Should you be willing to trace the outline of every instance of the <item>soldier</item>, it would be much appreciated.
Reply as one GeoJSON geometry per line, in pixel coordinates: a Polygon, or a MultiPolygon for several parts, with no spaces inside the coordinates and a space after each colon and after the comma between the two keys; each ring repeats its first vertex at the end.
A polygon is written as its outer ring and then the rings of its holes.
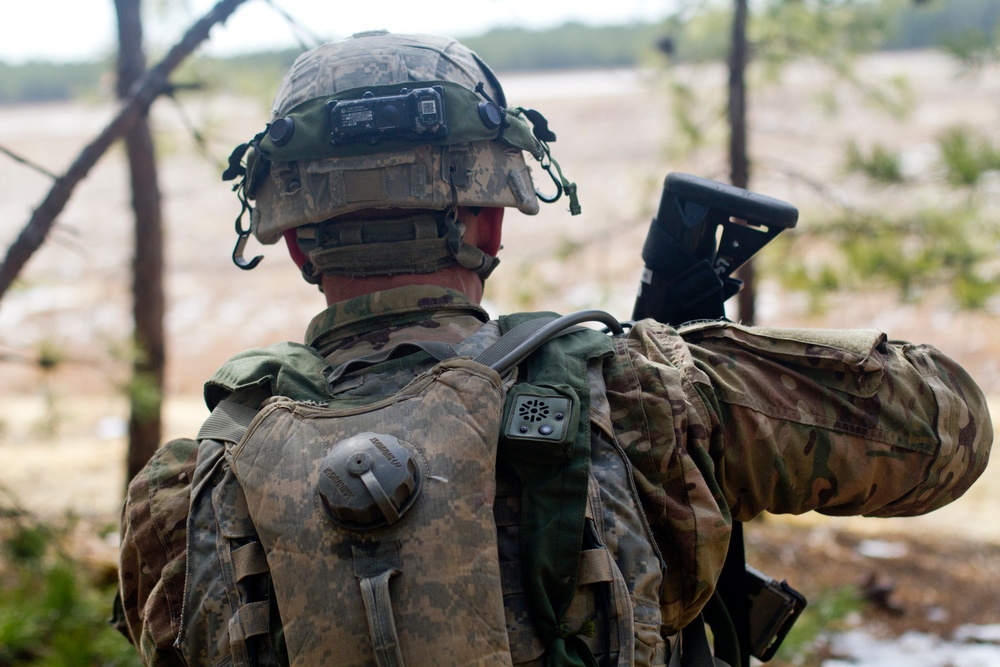
{"type": "MultiPolygon", "coordinates": [[[[508,369],[486,368],[499,340],[513,340],[533,314],[491,319],[478,305],[500,246],[504,209],[535,214],[539,205],[524,152],[551,168],[544,120],[537,112],[509,107],[497,78],[475,53],[449,38],[377,32],[320,47],[299,57],[280,86],[267,130],[234,153],[229,177],[244,176],[239,188],[254,236],[267,245],[283,239],[305,278],[320,287],[329,306],[308,325],[305,345],[285,343],[236,355],[205,386],[211,416],[197,439],[168,442],[130,485],[123,516],[118,625],[149,665],[320,664],[667,664],[676,634],[696,619],[716,587],[733,524],[765,512],[897,516],[923,514],[959,497],[985,468],[993,430],[983,395],[964,370],[932,347],[889,342],[882,332],[756,329],[718,320],[675,329],[646,319],[616,337],[585,330],[554,338],[508,369]]],[[[244,266],[242,236],[233,257],[244,266]]]]}

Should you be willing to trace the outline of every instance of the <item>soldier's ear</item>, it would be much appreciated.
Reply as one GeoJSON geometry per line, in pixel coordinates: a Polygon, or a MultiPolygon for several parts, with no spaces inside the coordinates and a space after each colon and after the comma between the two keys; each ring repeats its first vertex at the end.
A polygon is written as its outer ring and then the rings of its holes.
{"type": "Polygon", "coordinates": [[[478,234],[477,247],[485,253],[491,256],[496,256],[501,246],[502,224],[505,209],[501,207],[482,207],[476,217],[478,224],[478,234]]]}
{"type": "Polygon", "coordinates": [[[292,259],[301,270],[308,260],[308,258],[299,245],[297,239],[296,229],[292,228],[284,231],[283,236],[290,255],[292,259]]]}

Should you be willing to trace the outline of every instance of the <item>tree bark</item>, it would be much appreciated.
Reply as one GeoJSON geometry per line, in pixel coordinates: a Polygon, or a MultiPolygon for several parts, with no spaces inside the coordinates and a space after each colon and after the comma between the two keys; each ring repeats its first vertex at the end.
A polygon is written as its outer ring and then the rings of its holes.
{"type": "MultiPolygon", "coordinates": [[[[748,0],[734,0],[734,15],[732,29],[731,48],[729,56],[729,97],[728,118],[730,129],[729,155],[730,161],[730,180],[733,185],[743,188],[748,188],[750,179],[750,171],[747,140],[746,97],[745,73],[748,59],[747,28],[748,16],[748,0]]],[[[736,273],[738,278],[743,281],[743,288],[738,295],[739,320],[746,324],[753,324],[755,319],[755,274],[752,260],[736,273]]]]}
{"type": "MultiPolygon", "coordinates": [[[[135,121],[124,137],[128,160],[134,217],[134,253],[132,271],[134,346],[130,399],[129,441],[126,465],[127,479],[131,480],[151,457],[159,445],[161,434],[161,413],[166,352],[163,321],[165,306],[163,283],[164,264],[163,251],[162,209],[154,144],[147,111],[135,121]]],[[[146,71],[141,12],[141,0],[114,0],[118,21],[119,47],[117,92],[121,99],[126,99],[132,87],[146,71]]]]}
{"type": "Polygon", "coordinates": [[[201,42],[208,38],[211,28],[217,23],[224,22],[244,0],[220,0],[211,10],[190,28],[184,36],[155,67],[150,70],[137,82],[114,118],[94,140],[83,149],[64,174],[57,179],[18,236],[8,249],[0,270],[0,301],[35,251],[42,245],[55,220],[66,204],[75,188],[111,145],[125,134],[143,115],[157,97],[170,90],[168,79],[170,74],[201,42]]]}

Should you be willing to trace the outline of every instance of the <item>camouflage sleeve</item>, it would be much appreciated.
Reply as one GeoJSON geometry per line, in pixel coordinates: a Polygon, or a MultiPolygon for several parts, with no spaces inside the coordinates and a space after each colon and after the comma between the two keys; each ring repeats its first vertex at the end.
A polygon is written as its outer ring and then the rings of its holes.
{"type": "Polygon", "coordinates": [[[814,510],[830,515],[909,516],[930,512],[961,496],[985,468],[992,439],[992,425],[983,393],[960,366],[933,347],[890,342],[878,331],[830,331],[750,328],[715,323],[682,331],[694,369],[686,373],[713,414],[715,434],[710,445],[718,480],[735,519],[746,520],[764,511],[796,514],[814,510]]]}
{"type": "Polygon", "coordinates": [[[666,535],[661,544],[668,567],[665,601],[668,620],[682,622],[707,599],[724,558],[730,519],[747,520],[762,512],[803,513],[812,510],[835,515],[899,516],[926,513],[959,497],[986,468],[993,429],[983,394],[962,368],[932,347],[889,342],[877,331],[767,330],[715,322],[684,329],[681,333],[649,320],[634,325],[605,372],[617,437],[635,467],[636,484],[652,525],[666,535]]]}
{"type": "Polygon", "coordinates": [[[731,530],[729,510],[714,474],[714,464],[709,454],[714,419],[690,381],[685,380],[685,342],[671,329],[643,321],[632,328],[627,338],[615,339],[615,353],[605,366],[605,384],[615,436],[632,465],[633,480],[666,565],[661,601],[662,622],[665,634],[674,634],[694,619],[712,595],[726,556],[731,530]]]}
{"type": "Polygon", "coordinates": [[[121,519],[121,542],[119,564],[119,597],[124,620],[118,627],[136,646],[145,665],[160,667],[184,665],[181,655],[172,647],[179,629],[186,564],[186,524],[191,480],[197,457],[197,442],[189,439],[178,439],[168,443],[158,450],[144,468],[130,483],[121,519]]]}

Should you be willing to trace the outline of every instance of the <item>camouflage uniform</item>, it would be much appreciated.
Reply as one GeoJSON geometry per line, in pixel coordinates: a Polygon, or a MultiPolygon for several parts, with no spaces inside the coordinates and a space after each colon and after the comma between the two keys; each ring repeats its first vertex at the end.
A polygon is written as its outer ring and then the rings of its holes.
{"type": "MultiPolygon", "coordinates": [[[[681,330],[643,320],[614,342],[609,356],[591,357],[578,378],[592,425],[590,485],[602,494],[616,483],[595,482],[599,451],[629,462],[632,469],[603,478],[627,487],[629,472],[645,514],[638,517],[665,561],[665,579],[634,604],[658,613],[634,618],[636,660],[642,643],[646,664],[664,660],[662,641],[695,618],[713,592],[727,551],[733,519],[746,520],[764,511],[893,516],[927,512],[959,496],[984,469],[993,432],[983,396],[961,368],[932,348],[890,343],[876,331],[828,332],[750,329],[727,323],[705,323],[681,330]]],[[[510,207],[532,215],[539,207],[524,153],[552,167],[548,144],[556,138],[539,112],[508,105],[498,81],[476,54],[449,38],[372,33],[322,47],[300,56],[280,87],[267,130],[233,152],[226,178],[243,178],[237,188],[252,220],[233,253],[239,265],[248,234],[267,244],[286,238],[307,278],[429,273],[454,264],[486,278],[497,260],[465,238],[459,207],[510,207]],[[350,137],[354,114],[376,114],[374,106],[434,88],[440,98],[421,102],[421,127],[350,137]],[[448,133],[424,132],[446,114],[448,133]]],[[[227,617],[229,581],[222,596],[201,595],[222,575],[195,558],[186,573],[186,519],[206,509],[204,488],[192,490],[193,479],[216,492],[212,475],[224,444],[208,437],[201,443],[179,439],[162,448],[130,487],[123,514],[119,628],[133,639],[147,664],[185,664],[175,640],[180,630],[184,586],[197,590],[195,607],[205,615],[208,641],[264,640],[277,638],[272,620],[227,617]]],[[[312,322],[305,342],[322,356],[288,343],[237,357],[251,373],[219,374],[205,386],[210,410],[224,397],[255,410],[274,393],[299,399],[296,390],[320,383],[329,398],[321,370],[406,341],[446,342],[470,358],[498,339],[502,327],[463,294],[427,285],[378,292],[332,305],[312,322]]],[[[410,366],[397,361],[375,372],[344,377],[329,388],[337,399],[365,404],[390,396],[435,362],[410,366]]],[[[632,548],[637,531],[616,522],[601,529],[635,561],[651,561],[632,548]]],[[[249,522],[248,494],[242,503],[216,496],[230,526],[249,522]]],[[[266,572],[249,543],[239,546],[241,563],[224,572],[266,572]]],[[[529,625],[518,620],[508,638],[512,656],[534,640],[519,631],[529,625]]],[[[227,648],[182,641],[195,656],[226,654],[227,648]]],[[[497,521],[497,552],[505,551],[505,535],[527,525],[497,521]]],[[[556,166],[557,179],[575,211],[575,189],[556,166]]],[[[508,498],[498,469],[494,511],[508,498]]],[[[192,549],[218,544],[192,530],[192,549]]],[[[250,471],[290,473],[272,462],[250,471]]],[[[575,636],[571,626],[538,630],[575,636]]],[[[313,645],[327,638],[322,632],[305,633],[313,645]]],[[[557,567],[560,578],[571,581],[573,573],[557,567]]],[[[504,611],[511,617],[504,580],[504,611]]]]}
{"type": "MultiPolygon", "coordinates": [[[[959,497],[985,468],[993,430],[983,394],[960,367],[932,347],[888,342],[880,331],[815,331],[751,328],[720,322],[704,323],[678,330],[645,320],[615,342],[615,353],[600,369],[605,387],[607,430],[627,455],[643,506],[667,566],[661,601],[664,635],[675,632],[696,616],[713,591],[727,550],[732,519],[747,520],[763,512],[801,513],[813,510],[832,515],[900,516],[926,513],[959,497]]],[[[195,445],[188,439],[164,446],[131,485],[122,518],[121,594],[125,613],[118,626],[137,644],[146,664],[184,664],[172,646],[179,624],[179,591],[183,590],[184,529],[190,480],[195,466],[195,445]]],[[[305,341],[319,350],[331,366],[404,341],[465,342],[459,352],[471,355],[497,338],[498,330],[483,310],[455,291],[425,286],[394,289],[332,305],[312,321],[305,341]]],[[[374,398],[393,393],[423,367],[360,377],[335,386],[333,392],[374,398]]],[[[255,408],[271,378],[261,378],[261,383],[244,386],[235,396],[255,408]]]]}

